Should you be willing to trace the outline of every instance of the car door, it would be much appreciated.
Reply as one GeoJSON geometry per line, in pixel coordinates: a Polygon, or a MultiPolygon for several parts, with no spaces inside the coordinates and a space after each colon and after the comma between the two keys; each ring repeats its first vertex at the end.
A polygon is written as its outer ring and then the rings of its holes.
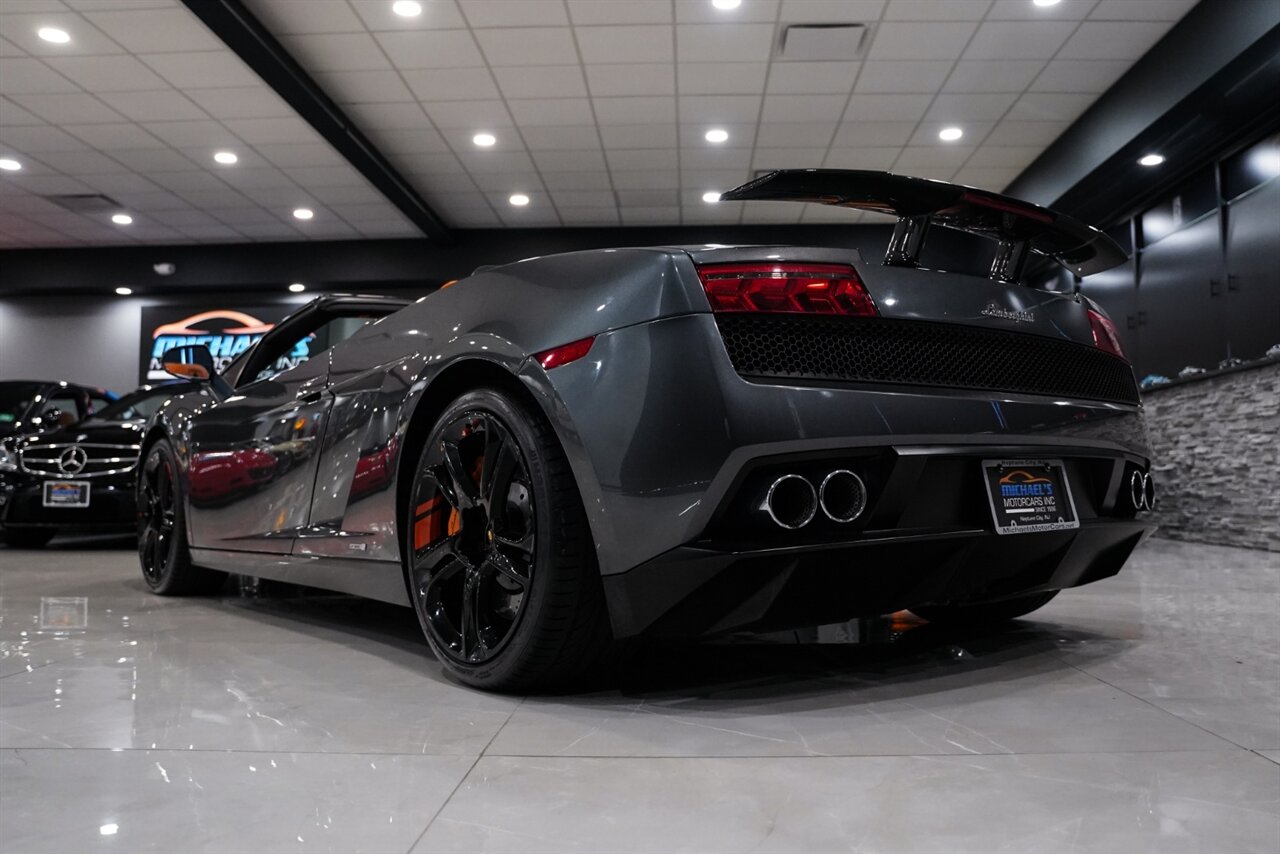
{"type": "Polygon", "coordinates": [[[328,317],[313,305],[287,318],[258,342],[239,374],[232,394],[191,418],[188,435],[188,526],[193,547],[288,554],[297,531],[307,524],[318,451],[332,399],[326,392],[328,365],[322,331],[328,317]]]}

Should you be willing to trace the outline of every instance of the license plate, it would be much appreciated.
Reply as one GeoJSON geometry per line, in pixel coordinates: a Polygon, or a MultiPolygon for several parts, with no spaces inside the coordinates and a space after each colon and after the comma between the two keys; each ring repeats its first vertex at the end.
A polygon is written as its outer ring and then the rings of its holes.
{"type": "Polygon", "coordinates": [[[1000,535],[1052,531],[1078,528],[1079,524],[1064,467],[1061,460],[985,460],[982,465],[996,532],[1000,535]]]}
{"type": "Polygon", "coordinates": [[[81,508],[88,507],[90,502],[90,484],[86,482],[58,482],[48,481],[43,484],[43,506],[48,507],[81,508]]]}

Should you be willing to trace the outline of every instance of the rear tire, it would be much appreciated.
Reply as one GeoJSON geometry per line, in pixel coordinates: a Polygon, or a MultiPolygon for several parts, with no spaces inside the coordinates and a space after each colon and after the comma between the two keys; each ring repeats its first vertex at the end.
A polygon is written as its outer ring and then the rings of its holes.
{"type": "Polygon", "coordinates": [[[139,469],[136,495],[139,514],[138,529],[138,552],[144,580],[150,590],[159,595],[173,596],[214,593],[225,584],[226,573],[197,567],[192,564],[186,536],[185,519],[185,496],[182,489],[176,455],[168,439],[159,439],[149,450],[139,469]]]}
{"type": "Polygon", "coordinates": [[[1059,591],[1048,591],[1027,596],[987,603],[935,605],[913,607],[908,609],[914,614],[930,622],[946,625],[965,626],[979,626],[1009,621],[1026,615],[1042,607],[1055,598],[1059,591]]]}
{"type": "Polygon", "coordinates": [[[6,529],[0,533],[0,541],[13,548],[34,549],[42,548],[49,543],[57,533],[56,529],[48,529],[32,528],[30,529],[6,529]]]}
{"type": "Polygon", "coordinates": [[[497,691],[548,690],[575,684],[594,672],[610,651],[612,638],[594,546],[575,478],[550,424],[542,413],[508,391],[484,387],[460,396],[436,419],[419,457],[403,531],[411,600],[430,646],[446,669],[466,685],[497,691]]]}

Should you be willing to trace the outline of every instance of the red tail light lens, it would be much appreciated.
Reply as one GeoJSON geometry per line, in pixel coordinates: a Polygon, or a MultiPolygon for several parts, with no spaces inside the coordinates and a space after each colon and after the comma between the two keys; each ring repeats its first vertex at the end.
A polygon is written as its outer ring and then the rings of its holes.
{"type": "Polygon", "coordinates": [[[749,264],[711,264],[699,266],[698,272],[714,312],[773,312],[873,316],[879,315],[876,306],[854,269],[849,265],[815,264],[753,263],[749,264]]]}
{"type": "Polygon", "coordinates": [[[1094,343],[1097,347],[1113,354],[1123,359],[1127,359],[1123,351],[1116,328],[1109,318],[1089,308],[1088,315],[1094,343]]]}
{"type": "Polygon", "coordinates": [[[594,341],[594,336],[534,354],[534,358],[538,360],[544,369],[549,370],[575,361],[585,356],[590,350],[594,341]]]}

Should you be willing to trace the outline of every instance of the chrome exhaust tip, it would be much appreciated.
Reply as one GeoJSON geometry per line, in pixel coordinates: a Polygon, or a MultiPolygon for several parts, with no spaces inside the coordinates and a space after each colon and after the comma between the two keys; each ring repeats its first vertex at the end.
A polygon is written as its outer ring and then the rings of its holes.
{"type": "Polygon", "coordinates": [[[776,479],[769,487],[764,497],[761,507],[773,522],[784,529],[795,530],[805,526],[815,518],[818,508],[818,495],[812,484],[805,478],[795,474],[786,474],[776,479]]]}
{"type": "Polygon", "coordinates": [[[1150,474],[1135,470],[1130,477],[1129,486],[1129,496],[1133,507],[1137,510],[1153,510],[1156,502],[1154,479],[1150,474]]]}
{"type": "Polygon", "coordinates": [[[819,489],[819,504],[824,514],[832,521],[843,524],[856,520],[866,508],[867,496],[865,485],[859,476],[848,470],[831,471],[823,480],[819,489]]]}
{"type": "Polygon", "coordinates": [[[1142,472],[1138,470],[1134,470],[1131,475],[1129,481],[1129,497],[1131,502],[1131,506],[1136,510],[1143,510],[1144,492],[1144,476],[1142,472]]]}

